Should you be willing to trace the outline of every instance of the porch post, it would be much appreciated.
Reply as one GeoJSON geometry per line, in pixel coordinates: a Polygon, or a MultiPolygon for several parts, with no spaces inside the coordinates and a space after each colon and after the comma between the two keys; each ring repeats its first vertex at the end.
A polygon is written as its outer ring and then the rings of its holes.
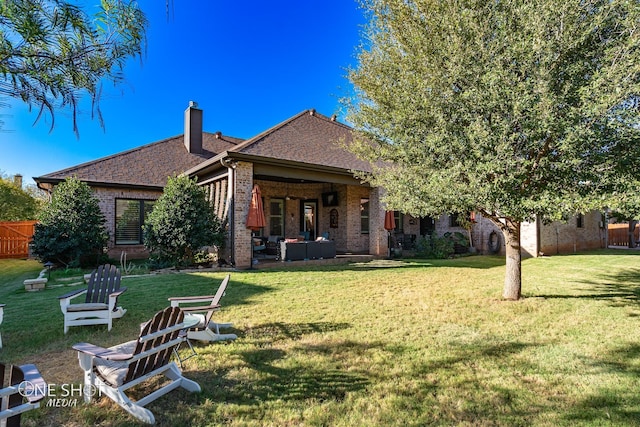
{"type": "Polygon", "coordinates": [[[382,256],[386,256],[388,251],[388,233],[384,228],[384,223],[385,209],[381,201],[382,196],[384,193],[384,189],[378,187],[370,189],[369,235],[369,252],[371,255],[382,256]]]}
{"type": "Polygon", "coordinates": [[[236,180],[235,184],[233,225],[234,229],[234,243],[233,247],[234,253],[234,258],[237,268],[249,268],[251,265],[251,230],[246,228],[246,223],[253,185],[253,163],[239,161],[235,169],[236,180]]]}

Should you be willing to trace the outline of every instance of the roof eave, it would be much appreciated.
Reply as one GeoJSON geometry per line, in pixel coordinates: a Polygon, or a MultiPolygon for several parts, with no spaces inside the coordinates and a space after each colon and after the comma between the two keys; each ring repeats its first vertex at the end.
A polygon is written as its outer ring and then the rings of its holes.
{"type": "MultiPolygon", "coordinates": [[[[84,182],[91,187],[115,188],[118,189],[131,189],[149,191],[163,191],[164,186],[138,184],[92,181],[81,179],[84,182]]],[[[62,178],[53,178],[44,176],[42,177],[35,177],[33,178],[39,188],[45,189],[40,184],[47,184],[56,185],[65,180],[62,178]]]]}
{"type": "Polygon", "coordinates": [[[341,175],[350,176],[354,175],[353,170],[338,167],[321,165],[309,163],[280,159],[235,152],[226,151],[184,172],[183,175],[190,176],[201,174],[208,174],[224,167],[223,162],[236,161],[241,161],[276,166],[294,168],[303,168],[310,171],[326,172],[341,175]]]}

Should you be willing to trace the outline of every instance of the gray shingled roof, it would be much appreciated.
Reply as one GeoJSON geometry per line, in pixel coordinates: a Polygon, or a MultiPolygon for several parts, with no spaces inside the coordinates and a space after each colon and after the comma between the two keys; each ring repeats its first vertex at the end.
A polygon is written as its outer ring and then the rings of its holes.
{"type": "Polygon", "coordinates": [[[255,137],[249,139],[229,151],[270,158],[352,170],[371,171],[369,163],[360,160],[353,154],[344,150],[339,144],[343,142],[349,144],[352,140],[352,129],[347,126],[318,113],[313,110],[306,110],[255,137]]]}
{"type": "Polygon", "coordinates": [[[204,132],[203,137],[203,154],[193,154],[188,152],[184,144],[184,139],[182,135],[170,138],[89,162],[42,176],[33,179],[39,182],[48,182],[62,180],[70,176],[75,176],[85,182],[118,185],[164,187],[169,176],[177,175],[218,154],[233,148],[243,140],[226,136],[217,139],[215,134],[204,132]]]}
{"type": "Polygon", "coordinates": [[[212,133],[203,132],[203,145],[204,153],[199,155],[190,153],[185,148],[182,135],[170,138],[35,178],[35,182],[56,182],[73,175],[89,183],[119,186],[164,187],[168,177],[180,174],[188,170],[198,170],[197,166],[218,155],[237,153],[252,155],[258,161],[261,156],[267,162],[271,160],[280,160],[350,170],[370,171],[370,165],[340,147],[339,142],[352,142],[352,129],[312,110],[306,110],[256,136],[245,141],[241,139],[221,135],[219,139],[212,133]]]}

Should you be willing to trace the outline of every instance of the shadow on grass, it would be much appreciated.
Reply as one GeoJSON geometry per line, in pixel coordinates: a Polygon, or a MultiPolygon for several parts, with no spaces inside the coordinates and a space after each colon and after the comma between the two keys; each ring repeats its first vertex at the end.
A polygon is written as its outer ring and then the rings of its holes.
{"type": "Polygon", "coordinates": [[[251,379],[241,380],[235,375],[230,375],[232,368],[221,369],[212,377],[210,371],[190,371],[195,380],[209,385],[204,392],[211,395],[214,401],[223,400],[230,403],[255,405],[266,401],[293,400],[342,401],[347,393],[361,391],[370,383],[369,378],[359,369],[341,369],[341,361],[347,359],[355,352],[364,352],[374,347],[381,347],[380,344],[369,345],[350,341],[324,342],[317,344],[306,344],[288,351],[272,346],[283,341],[289,342],[298,340],[308,335],[331,332],[349,328],[350,324],[325,322],[303,323],[286,323],[279,322],[260,325],[245,332],[244,341],[250,344],[251,348],[234,352],[240,359],[246,368],[240,369],[251,379]]]}
{"type": "MultiPolygon", "coordinates": [[[[599,275],[596,280],[580,280],[581,284],[590,285],[583,294],[566,295],[560,294],[556,295],[536,294],[530,296],[552,299],[586,299],[603,300],[607,301],[614,307],[624,307],[628,306],[640,308],[640,269],[636,268],[632,268],[613,274],[599,275]]],[[[640,316],[639,312],[631,316],[640,316]]]]}
{"type": "Polygon", "coordinates": [[[261,343],[266,342],[273,343],[284,340],[297,340],[306,335],[317,333],[322,333],[333,332],[349,328],[351,324],[345,323],[322,322],[302,323],[293,323],[275,322],[273,323],[268,323],[249,328],[245,331],[240,333],[243,339],[247,339],[256,343],[261,343]]]}
{"type": "MultiPolygon", "coordinates": [[[[615,425],[637,425],[640,418],[640,398],[635,387],[625,387],[624,382],[620,382],[622,386],[615,388],[610,386],[599,389],[597,393],[587,394],[565,414],[564,418],[573,423],[582,421],[594,424],[594,420],[600,420],[615,425]]],[[[637,383],[637,379],[640,375],[640,344],[628,344],[613,349],[603,355],[599,359],[592,362],[592,367],[596,370],[619,376],[626,377],[630,383],[637,383]]]]}
{"type": "Polygon", "coordinates": [[[488,269],[505,265],[505,260],[503,256],[476,255],[443,260],[433,259],[412,258],[390,259],[375,259],[370,261],[356,262],[352,262],[341,264],[324,264],[312,265],[313,260],[305,264],[285,263],[258,270],[244,270],[240,273],[254,273],[258,272],[262,273],[290,271],[300,272],[311,271],[369,271],[383,269],[397,269],[430,268],[446,267],[480,269],[488,269]]]}

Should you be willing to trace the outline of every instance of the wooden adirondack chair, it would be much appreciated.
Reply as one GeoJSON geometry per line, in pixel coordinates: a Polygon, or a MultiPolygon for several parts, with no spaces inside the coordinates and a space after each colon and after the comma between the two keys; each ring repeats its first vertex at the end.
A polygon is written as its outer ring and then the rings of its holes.
{"type": "Polygon", "coordinates": [[[78,352],[80,366],[84,371],[84,399],[88,404],[96,387],[103,394],[107,396],[136,418],[146,423],[155,424],[154,414],[143,406],[178,387],[182,387],[191,392],[200,392],[201,388],[197,383],[184,377],[175,362],[170,362],[172,350],[184,340],[179,333],[186,326],[183,322],[184,315],[178,307],[168,307],[158,313],[148,322],[142,325],[140,334],[137,340],[132,341],[108,348],[104,348],[86,343],[80,343],[73,346],[78,352]],[[125,391],[153,377],[162,374],[171,381],[135,403],[126,396],[125,391]]]}
{"type": "Polygon", "coordinates": [[[64,318],[64,333],[66,334],[70,326],[107,324],[109,332],[112,328],[112,320],[123,316],[127,310],[117,305],[117,298],[128,289],[120,286],[121,278],[121,272],[113,265],[106,264],[100,266],[92,272],[86,289],[80,289],[58,297],[64,318]],[[72,300],[82,294],[86,295],[84,303],[71,304],[72,300]]]}
{"type": "Polygon", "coordinates": [[[220,334],[220,328],[227,328],[232,326],[232,323],[216,323],[211,320],[214,313],[220,310],[220,300],[225,293],[231,275],[227,275],[220,285],[215,295],[182,297],[174,297],[168,298],[172,307],[179,307],[184,311],[199,317],[200,321],[197,325],[188,329],[186,338],[203,341],[213,341],[232,340],[238,337],[234,334],[220,334]],[[201,305],[195,306],[191,304],[201,304],[206,302],[206,305],[201,305]]]}
{"type": "Polygon", "coordinates": [[[6,366],[0,363],[0,387],[6,383],[9,385],[0,389],[0,427],[19,427],[22,413],[40,407],[40,402],[45,396],[47,386],[37,368],[31,364],[19,366],[6,366]]]}

